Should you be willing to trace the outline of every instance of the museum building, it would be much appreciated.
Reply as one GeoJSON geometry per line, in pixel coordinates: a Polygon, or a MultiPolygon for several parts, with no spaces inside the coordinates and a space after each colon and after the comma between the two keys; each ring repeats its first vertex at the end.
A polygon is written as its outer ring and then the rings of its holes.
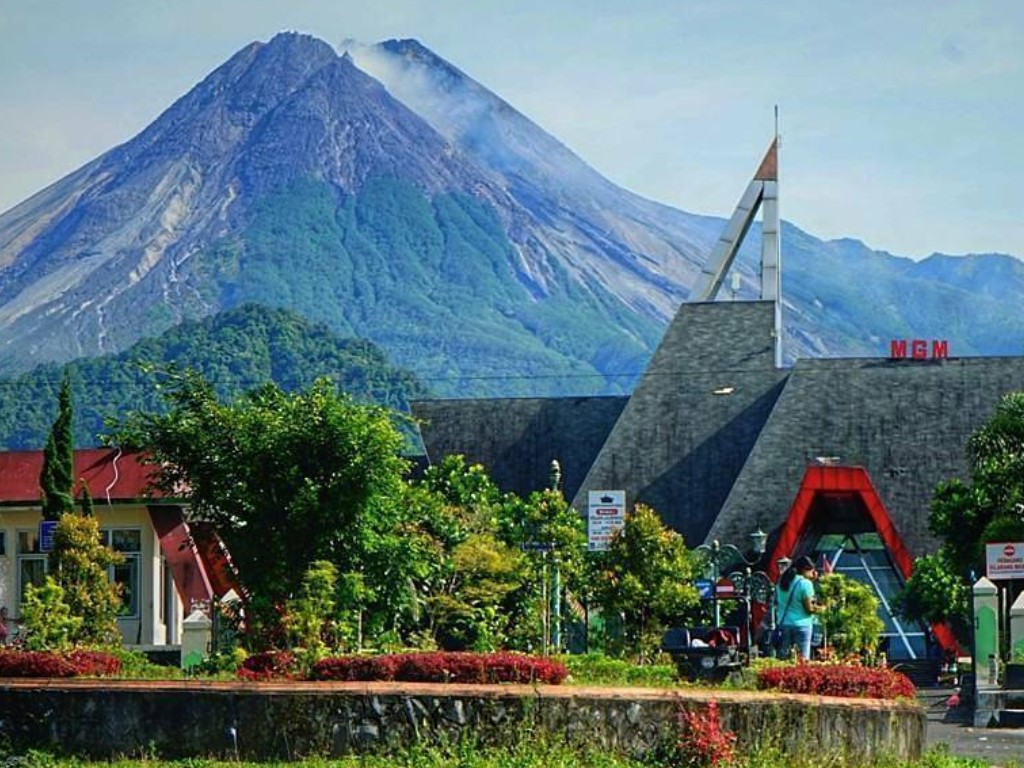
{"type": "MultiPolygon", "coordinates": [[[[928,340],[893,341],[885,358],[798,359],[790,368],[781,366],[776,148],[773,143],[705,269],[705,279],[693,292],[699,300],[682,304],[632,393],[628,396],[489,399],[423,400],[412,404],[430,462],[455,453],[484,466],[501,489],[524,495],[547,486],[552,461],[559,462],[565,496],[585,515],[591,490],[625,490],[627,505],[648,504],[692,546],[718,541],[746,548],[752,531],[762,529],[769,534],[767,551],[760,561],[775,579],[778,559],[806,555],[871,586],[880,599],[890,659],[919,658],[925,654],[927,628],[903,622],[891,611],[891,599],[911,573],[914,557],[936,551],[938,543],[927,528],[931,497],[939,482],[968,475],[964,452],[967,439],[991,417],[1004,394],[1024,389],[1024,357],[951,357],[944,342],[928,340]],[[719,301],[713,300],[760,203],[764,204],[761,301],[719,301]]],[[[930,628],[942,646],[953,642],[944,627],[930,628]]]]}

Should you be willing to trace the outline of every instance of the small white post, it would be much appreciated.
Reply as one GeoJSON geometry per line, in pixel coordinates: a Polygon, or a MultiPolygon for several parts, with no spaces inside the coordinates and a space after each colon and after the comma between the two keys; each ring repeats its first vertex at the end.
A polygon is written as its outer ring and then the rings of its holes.
{"type": "Polygon", "coordinates": [[[998,588],[993,582],[983,576],[972,586],[974,625],[973,629],[974,643],[974,667],[976,691],[976,705],[974,713],[974,727],[986,727],[998,720],[999,703],[998,660],[999,648],[998,644],[1000,620],[998,588]]]}
{"type": "Polygon", "coordinates": [[[183,621],[181,648],[181,668],[187,670],[199,664],[209,656],[212,637],[212,621],[203,611],[196,609],[183,621]]]}
{"type": "Polygon", "coordinates": [[[1022,592],[1013,603],[1010,609],[1009,629],[1010,631],[1010,659],[1014,661],[1019,661],[1024,660],[1024,592],[1022,592]]]}

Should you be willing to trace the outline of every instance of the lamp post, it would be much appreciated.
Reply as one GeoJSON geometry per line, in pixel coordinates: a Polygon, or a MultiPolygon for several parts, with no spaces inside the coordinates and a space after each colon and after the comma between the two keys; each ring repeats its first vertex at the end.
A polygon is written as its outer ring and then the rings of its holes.
{"type": "Polygon", "coordinates": [[[746,633],[748,654],[752,645],[752,621],[751,610],[752,600],[766,603],[770,601],[774,588],[767,574],[760,570],[752,570],[760,561],[766,550],[767,534],[759,528],[750,534],[751,548],[755,556],[752,560],[748,560],[739,548],[731,544],[722,544],[717,540],[707,544],[699,545],[696,549],[704,563],[704,577],[712,579],[713,589],[712,594],[715,626],[721,626],[720,606],[717,593],[718,583],[724,567],[741,563],[744,569],[730,572],[729,579],[741,593],[745,608],[746,633]]]}
{"type": "MultiPolygon", "coordinates": [[[[744,605],[747,653],[751,654],[756,647],[753,641],[753,629],[752,606],[753,600],[769,606],[768,610],[774,612],[771,603],[774,591],[774,586],[765,572],[759,570],[754,572],[748,565],[744,570],[731,573],[729,577],[741,592],[744,605]]],[[[774,614],[770,624],[774,629],[774,614]]]]}

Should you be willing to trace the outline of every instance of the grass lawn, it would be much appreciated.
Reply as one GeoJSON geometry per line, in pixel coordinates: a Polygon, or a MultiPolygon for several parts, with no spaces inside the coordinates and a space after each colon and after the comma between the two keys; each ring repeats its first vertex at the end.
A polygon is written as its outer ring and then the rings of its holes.
{"type": "MultiPolygon", "coordinates": [[[[650,757],[646,760],[629,759],[598,751],[584,752],[523,739],[519,744],[501,748],[456,747],[452,748],[423,747],[406,750],[387,756],[353,756],[341,759],[309,759],[292,762],[268,762],[252,763],[195,758],[177,761],[164,761],[149,756],[108,762],[92,762],[75,758],[57,758],[45,753],[31,752],[26,756],[0,758],[0,764],[30,768],[93,768],[101,765],[110,768],[160,768],[164,766],[180,768],[267,768],[278,765],[294,768],[633,768],[672,768],[690,765],[668,757],[650,757]]],[[[932,750],[919,761],[907,762],[881,760],[870,763],[848,763],[835,756],[808,754],[795,758],[786,758],[770,751],[754,755],[740,755],[731,768],[988,768],[990,764],[977,759],[954,757],[941,750],[932,750]]],[[[1024,768],[1024,764],[1004,764],[999,768],[1024,768]]],[[[717,768],[728,768],[721,763],[717,768]]]]}

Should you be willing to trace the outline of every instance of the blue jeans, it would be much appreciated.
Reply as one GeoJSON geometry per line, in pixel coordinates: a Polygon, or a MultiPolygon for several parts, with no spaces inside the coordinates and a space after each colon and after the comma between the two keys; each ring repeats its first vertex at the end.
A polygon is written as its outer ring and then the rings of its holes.
{"type": "Polygon", "coordinates": [[[788,659],[794,646],[801,658],[809,661],[811,657],[811,645],[813,626],[809,625],[782,625],[782,640],[779,651],[779,658],[788,659]]]}

